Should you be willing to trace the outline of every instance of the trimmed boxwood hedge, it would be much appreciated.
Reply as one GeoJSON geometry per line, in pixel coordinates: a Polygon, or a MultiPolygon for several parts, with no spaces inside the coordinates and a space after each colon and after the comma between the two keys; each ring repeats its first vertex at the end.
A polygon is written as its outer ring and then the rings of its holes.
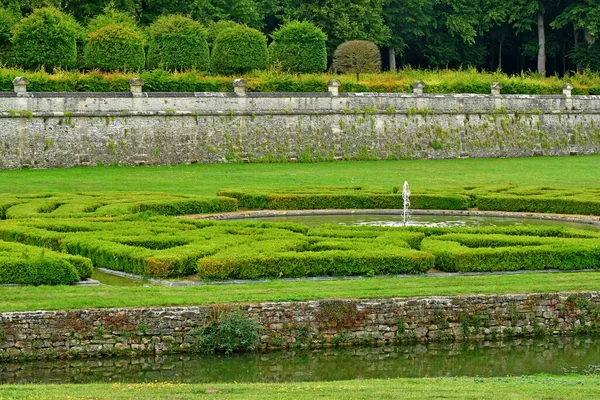
{"type": "Polygon", "coordinates": [[[287,72],[302,73],[324,72],[327,67],[327,57],[326,44],[327,36],[322,30],[312,23],[307,21],[292,21],[285,23],[277,30],[271,34],[273,40],[269,47],[269,60],[270,64],[287,72]]]}
{"type": "Polygon", "coordinates": [[[217,73],[228,75],[248,72],[254,70],[266,69],[268,65],[268,58],[267,41],[266,36],[257,30],[246,26],[237,26],[235,27],[226,29],[218,33],[214,42],[211,57],[211,70],[217,73]]]}
{"type": "Polygon", "coordinates": [[[144,39],[141,33],[136,29],[128,25],[116,24],[111,24],[89,34],[87,38],[87,43],[84,50],[84,58],[86,66],[104,71],[113,71],[117,70],[122,71],[138,71],[143,69],[145,65],[144,39]]]}

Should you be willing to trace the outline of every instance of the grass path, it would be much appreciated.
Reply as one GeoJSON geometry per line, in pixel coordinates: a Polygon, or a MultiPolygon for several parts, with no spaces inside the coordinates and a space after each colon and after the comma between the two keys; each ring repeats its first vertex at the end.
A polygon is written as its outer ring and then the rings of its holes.
{"type": "Polygon", "coordinates": [[[89,287],[54,286],[24,287],[0,287],[0,312],[21,311],[124,307],[151,307],[275,301],[295,301],[337,298],[355,299],[360,298],[382,298],[439,295],[497,294],[581,291],[600,291],[600,272],[583,272],[581,273],[563,273],[474,276],[388,278],[372,278],[363,280],[302,282],[280,282],[190,287],[121,287],[111,286],[89,287]]]}
{"type": "Polygon", "coordinates": [[[131,399],[141,400],[152,399],[267,399],[285,400],[290,399],[366,399],[504,399],[508,400],[519,399],[592,399],[600,397],[600,376],[553,376],[541,375],[526,377],[498,378],[434,378],[412,379],[368,380],[272,384],[184,384],[162,383],[133,384],[37,385],[14,385],[0,386],[0,400],[15,399],[70,399],[108,399],[112,400],[131,399]]]}
{"type": "Polygon", "coordinates": [[[508,159],[405,160],[399,161],[353,162],[337,162],[310,164],[223,164],[155,167],[115,167],[0,171],[0,193],[13,194],[52,192],[107,191],[152,191],[187,194],[215,195],[217,189],[247,187],[313,186],[340,185],[366,185],[390,188],[409,181],[413,190],[425,189],[434,187],[488,185],[511,183],[526,186],[549,186],[571,188],[600,187],[600,155],[573,157],[551,157],[508,159]]]}

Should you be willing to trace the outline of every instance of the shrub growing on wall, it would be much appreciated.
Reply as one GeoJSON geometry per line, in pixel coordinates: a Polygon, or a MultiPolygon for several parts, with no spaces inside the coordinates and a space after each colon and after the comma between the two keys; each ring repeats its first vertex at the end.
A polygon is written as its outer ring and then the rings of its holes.
{"type": "Polygon", "coordinates": [[[351,73],[355,73],[358,81],[361,73],[370,72],[379,72],[381,69],[381,55],[377,46],[373,42],[360,40],[346,42],[339,45],[334,54],[333,59],[333,68],[338,72],[351,73]]]}
{"type": "Polygon", "coordinates": [[[257,69],[265,69],[268,64],[268,58],[267,41],[265,35],[257,30],[244,26],[237,26],[237,27],[226,29],[219,33],[216,38],[214,43],[211,60],[211,69],[215,72],[222,74],[227,74],[242,73],[257,69]]]}
{"type": "Polygon", "coordinates": [[[320,28],[309,22],[305,21],[303,22],[294,21],[283,24],[277,31],[272,33],[273,41],[269,48],[270,63],[275,66],[279,67],[285,71],[300,73],[312,73],[324,71],[327,67],[327,59],[326,44],[327,36],[320,28]]]}
{"type": "Polygon", "coordinates": [[[33,69],[43,66],[47,68],[61,67],[70,69],[76,65],[77,57],[76,41],[80,34],[81,29],[72,17],[63,13],[52,7],[36,9],[32,14],[22,20],[14,27],[12,41],[17,63],[28,69],[33,69]]]}
{"type": "Polygon", "coordinates": [[[149,68],[155,68],[159,67],[169,70],[177,70],[193,68],[204,70],[208,69],[209,65],[209,51],[206,38],[207,34],[201,25],[197,22],[188,17],[177,15],[169,15],[158,18],[149,28],[150,38],[148,53],[148,64],[149,68]]]}
{"type": "Polygon", "coordinates": [[[91,68],[95,68],[106,71],[123,70],[131,70],[135,71],[143,69],[145,63],[144,40],[140,32],[132,27],[125,25],[111,24],[89,34],[87,40],[84,56],[86,65],[91,68]]]}

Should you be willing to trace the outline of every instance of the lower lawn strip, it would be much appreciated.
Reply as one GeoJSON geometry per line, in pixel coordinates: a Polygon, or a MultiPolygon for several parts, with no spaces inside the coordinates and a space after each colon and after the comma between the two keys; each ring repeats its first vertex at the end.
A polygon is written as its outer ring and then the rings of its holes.
{"type": "Polygon", "coordinates": [[[591,399],[600,397],[600,376],[569,375],[565,376],[537,375],[535,376],[491,378],[468,377],[454,378],[436,378],[338,381],[330,382],[300,382],[269,384],[261,383],[241,383],[227,384],[223,383],[203,384],[152,383],[136,384],[119,383],[107,384],[23,385],[10,385],[0,386],[0,399],[61,399],[88,398],[117,400],[134,398],[140,400],[163,398],[176,399],[220,398],[227,399],[276,399],[280,400],[295,399],[390,399],[399,398],[422,399],[542,399],[591,399]]]}
{"type": "Polygon", "coordinates": [[[139,287],[119,287],[109,286],[87,287],[55,286],[21,287],[0,287],[0,312],[44,310],[60,310],[94,308],[186,306],[226,303],[254,303],[272,301],[305,301],[332,298],[351,299],[384,298],[422,296],[445,296],[479,294],[504,294],[600,291],[600,272],[587,272],[573,273],[566,272],[545,274],[529,273],[510,275],[385,278],[372,278],[356,280],[283,282],[279,281],[233,285],[214,285],[198,287],[165,287],[161,286],[139,287]]]}

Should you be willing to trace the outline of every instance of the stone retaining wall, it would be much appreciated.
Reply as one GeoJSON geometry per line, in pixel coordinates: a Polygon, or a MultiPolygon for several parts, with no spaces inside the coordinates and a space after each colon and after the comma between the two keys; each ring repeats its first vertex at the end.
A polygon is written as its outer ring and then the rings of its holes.
{"type": "Polygon", "coordinates": [[[436,95],[369,93],[342,93],[337,96],[327,93],[250,93],[240,96],[233,93],[141,93],[135,96],[129,93],[0,93],[0,169],[116,165],[161,165],[185,163],[315,161],[346,159],[452,158],[461,157],[516,157],[544,155],[595,154],[600,152],[600,96],[508,95],[436,95]]]}
{"type": "Polygon", "coordinates": [[[600,292],[577,293],[409,298],[373,300],[327,300],[319,301],[251,304],[236,306],[220,305],[176,308],[122,309],[101,309],[66,311],[49,311],[0,313],[0,359],[56,358],[175,353],[193,351],[196,340],[194,329],[216,319],[222,314],[238,308],[263,326],[261,345],[263,349],[286,347],[315,347],[360,344],[386,345],[406,341],[432,342],[483,339],[491,340],[512,337],[598,333],[600,326],[600,292]]]}

